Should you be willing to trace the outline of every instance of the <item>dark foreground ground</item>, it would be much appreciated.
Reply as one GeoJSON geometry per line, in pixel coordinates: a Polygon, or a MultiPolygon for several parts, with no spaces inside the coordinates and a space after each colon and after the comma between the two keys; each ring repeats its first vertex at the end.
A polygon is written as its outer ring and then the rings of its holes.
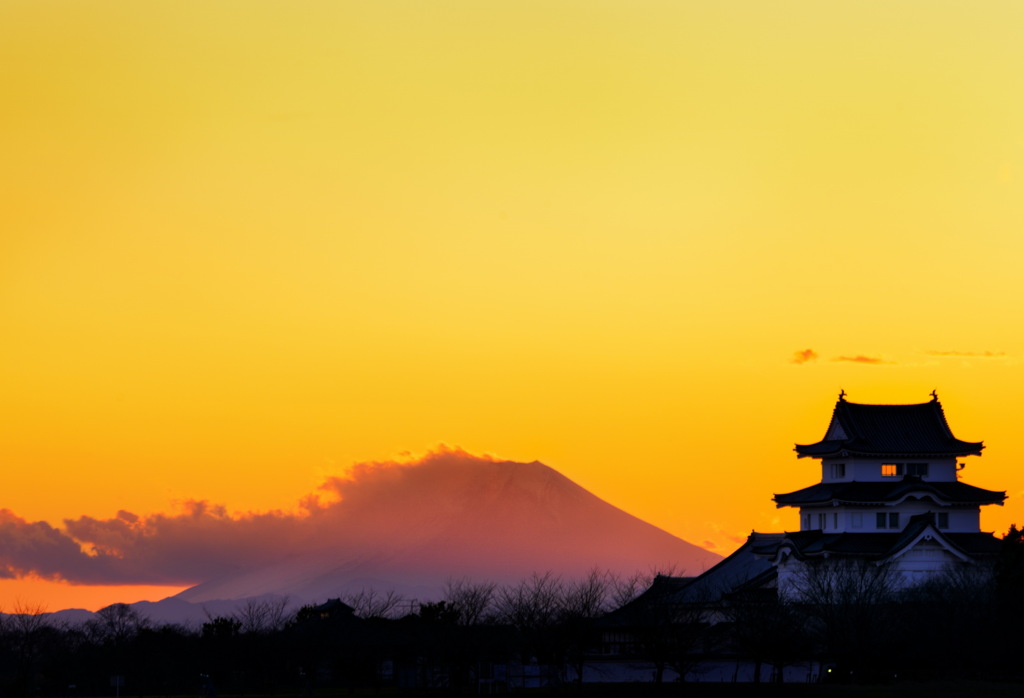
{"type": "MultiPolygon", "coordinates": [[[[615,684],[589,685],[582,688],[535,689],[483,694],[467,691],[389,689],[357,689],[353,691],[316,691],[313,695],[282,692],[269,696],[250,694],[243,696],[220,694],[217,698],[443,698],[458,696],[466,697],[475,695],[516,696],[523,698],[570,698],[577,695],[583,698],[975,698],[1024,698],[1024,683],[1011,683],[976,681],[956,682],[900,682],[884,685],[854,685],[798,684],[773,685],[692,683],[684,684],[667,684],[659,687],[649,684],[615,684]]],[[[193,695],[177,698],[195,698],[193,695]]]]}
{"type": "Polygon", "coordinates": [[[900,682],[883,685],[846,685],[812,684],[761,685],[743,684],[676,684],[659,687],[648,685],[586,686],[575,694],[591,698],[616,698],[620,697],[657,698],[674,698],[678,697],[695,698],[871,698],[1024,698],[1024,683],[970,682],[900,682]]]}

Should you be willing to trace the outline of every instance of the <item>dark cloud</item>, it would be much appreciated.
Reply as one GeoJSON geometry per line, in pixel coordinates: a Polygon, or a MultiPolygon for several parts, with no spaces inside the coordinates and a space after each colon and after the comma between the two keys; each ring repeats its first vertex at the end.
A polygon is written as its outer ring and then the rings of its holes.
{"type": "Polygon", "coordinates": [[[104,576],[105,561],[102,557],[87,555],[75,541],[57,529],[44,522],[30,522],[18,516],[9,510],[4,509],[0,511],[0,577],[13,578],[24,576],[30,573],[49,579],[63,578],[67,569],[75,569],[75,578],[84,581],[100,581],[104,576]]]}
{"type": "Polygon", "coordinates": [[[980,358],[993,359],[1004,358],[1008,355],[1004,352],[990,352],[992,351],[978,352],[948,351],[929,351],[925,353],[931,356],[951,358],[980,358]]]}
{"type": "Polygon", "coordinates": [[[879,357],[872,357],[861,355],[854,356],[842,356],[831,359],[836,362],[849,362],[874,365],[893,363],[885,361],[879,357]]]}
{"type": "Polygon", "coordinates": [[[102,519],[86,516],[65,520],[61,529],[44,522],[30,522],[7,510],[0,510],[0,577],[22,577],[30,574],[82,584],[190,584],[276,561],[323,546],[325,542],[381,536],[403,525],[393,515],[395,507],[420,505],[419,495],[428,481],[435,487],[440,480],[453,489],[472,487],[461,474],[469,466],[482,467],[497,462],[490,458],[473,456],[460,450],[443,448],[409,463],[387,462],[357,464],[345,476],[328,478],[315,494],[303,499],[296,511],[232,514],[224,507],[204,501],[189,501],[177,513],[142,516],[122,510],[114,518],[102,519]],[[360,530],[353,533],[345,523],[358,518],[360,530]],[[379,502],[387,500],[392,515],[383,515],[379,502]]]}
{"type": "Polygon", "coordinates": [[[808,348],[803,350],[796,351],[791,361],[797,364],[801,364],[818,359],[818,354],[812,349],[808,348]]]}

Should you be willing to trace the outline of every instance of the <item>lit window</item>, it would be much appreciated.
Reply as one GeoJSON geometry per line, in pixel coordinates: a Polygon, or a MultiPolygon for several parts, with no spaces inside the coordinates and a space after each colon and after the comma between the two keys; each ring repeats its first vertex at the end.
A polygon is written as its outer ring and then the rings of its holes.
{"type": "Polygon", "coordinates": [[[881,475],[884,477],[896,477],[902,474],[902,464],[891,464],[881,464],[881,475]]]}

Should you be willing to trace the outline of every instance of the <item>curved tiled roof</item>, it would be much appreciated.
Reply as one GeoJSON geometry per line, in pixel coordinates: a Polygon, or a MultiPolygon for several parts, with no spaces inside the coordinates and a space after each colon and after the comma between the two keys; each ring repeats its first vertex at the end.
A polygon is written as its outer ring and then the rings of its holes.
{"type": "MultiPolygon", "coordinates": [[[[836,555],[882,559],[894,555],[907,546],[932,523],[930,513],[914,517],[903,531],[887,533],[827,533],[820,530],[810,530],[787,533],[783,545],[787,544],[802,557],[814,557],[826,555],[836,555]]],[[[990,533],[982,532],[952,532],[940,531],[932,526],[933,534],[941,538],[954,548],[971,557],[997,555],[1000,550],[1002,542],[990,533]]]]}
{"type": "Polygon", "coordinates": [[[936,399],[926,403],[903,405],[877,405],[853,403],[840,399],[836,404],[829,427],[824,438],[817,443],[794,446],[800,457],[813,457],[818,458],[856,456],[940,456],[953,457],[979,454],[984,447],[982,442],[965,442],[954,437],[945,418],[941,405],[936,399]]]}
{"type": "Polygon", "coordinates": [[[1006,493],[988,490],[957,481],[930,482],[914,476],[906,476],[901,480],[893,482],[849,482],[819,483],[794,492],[774,495],[774,500],[778,507],[791,506],[805,506],[817,504],[868,504],[895,503],[910,497],[918,498],[927,497],[943,504],[977,505],[1002,504],[1006,493]]]}

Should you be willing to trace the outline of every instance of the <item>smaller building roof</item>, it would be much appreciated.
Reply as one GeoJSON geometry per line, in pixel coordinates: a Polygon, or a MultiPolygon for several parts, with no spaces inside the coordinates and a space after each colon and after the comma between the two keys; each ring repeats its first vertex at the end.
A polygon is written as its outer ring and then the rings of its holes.
{"type": "Polygon", "coordinates": [[[921,457],[928,456],[955,457],[980,454],[984,447],[982,442],[965,442],[953,436],[937,397],[926,403],[902,405],[878,405],[847,402],[842,394],[835,406],[830,424],[823,439],[817,443],[794,446],[799,457],[829,458],[855,456],[868,457],[921,457]]]}
{"type": "Polygon", "coordinates": [[[994,504],[1002,505],[1006,497],[1005,492],[987,490],[958,481],[926,481],[916,476],[907,476],[892,482],[822,482],[791,493],[773,495],[777,507],[843,504],[861,505],[876,504],[896,504],[908,498],[929,498],[939,504],[950,505],[975,506],[994,504]]]}
{"type": "Polygon", "coordinates": [[[774,567],[763,551],[776,548],[786,534],[751,532],[746,542],[733,553],[697,577],[681,577],[657,576],[650,587],[633,601],[605,617],[603,624],[608,625],[632,623],[654,610],[668,606],[691,604],[700,606],[714,603],[755,579],[774,573],[774,567]]]}

